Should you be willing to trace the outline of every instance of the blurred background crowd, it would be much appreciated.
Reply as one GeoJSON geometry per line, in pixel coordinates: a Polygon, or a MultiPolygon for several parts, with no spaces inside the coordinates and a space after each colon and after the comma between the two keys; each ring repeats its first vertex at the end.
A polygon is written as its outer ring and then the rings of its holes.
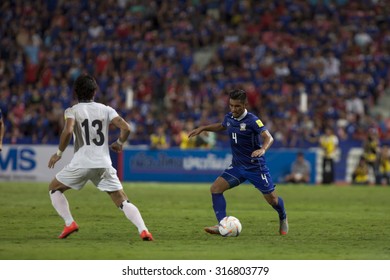
{"type": "Polygon", "coordinates": [[[72,84],[80,73],[87,72],[95,76],[100,88],[96,100],[114,107],[132,126],[133,132],[128,143],[150,145],[156,148],[171,147],[183,148],[225,146],[224,135],[206,135],[190,143],[186,136],[187,131],[200,124],[221,121],[228,110],[227,97],[230,89],[240,87],[248,91],[249,109],[260,117],[275,138],[274,147],[302,147],[318,146],[318,137],[330,126],[340,140],[361,145],[369,131],[378,135],[380,142],[390,141],[390,120],[387,110],[380,110],[381,100],[390,96],[390,6],[387,1],[373,0],[350,1],[346,0],[266,0],[260,1],[240,0],[109,0],[99,1],[77,0],[1,0],[0,8],[0,104],[6,128],[4,143],[57,143],[63,124],[63,110],[75,102],[72,93],[72,84]]]}

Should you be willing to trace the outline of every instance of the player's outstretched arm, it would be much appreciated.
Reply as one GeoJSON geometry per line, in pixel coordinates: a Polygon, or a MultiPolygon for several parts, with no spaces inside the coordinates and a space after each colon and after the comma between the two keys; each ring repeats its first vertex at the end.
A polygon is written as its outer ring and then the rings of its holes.
{"type": "Polygon", "coordinates": [[[131,131],[129,123],[126,122],[122,117],[118,116],[119,117],[116,117],[110,122],[118,128],[120,129],[120,134],[119,138],[115,142],[110,145],[111,150],[113,150],[115,152],[121,152],[123,148],[123,145],[127,140],[129,136],[131,131]]]}
{"type": "Polygon", "coordinates": [[[215,123],[217,124],[212,124],[204,126],[199,126],[201,127],[196,128],[189,133],[188,138],[199,135],[200,133],[204,131],[217,132],[224,131],[226,128],[220,123],[215,123]]]}
{"type": "Polygon", "coordinates": [[[48,166],[50,168],[54,168],[56,162],[60,160],[63,152],[69,144],[72,137],[75,121],[73,118],[68,118],[65,120],[65,124],[62,132],[60,136],[60,141],[59,145],[58,150],[55,154],[52,155],[49,161],[48,166]]]}

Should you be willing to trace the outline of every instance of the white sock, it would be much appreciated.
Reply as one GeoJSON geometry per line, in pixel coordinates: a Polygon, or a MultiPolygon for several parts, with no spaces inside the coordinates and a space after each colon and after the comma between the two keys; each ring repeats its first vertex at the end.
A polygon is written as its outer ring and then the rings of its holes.
{"type": "Polygon", "coordinates": [[[52,203],[53,206],[59,215],[64,219],[66,227],[67,226],[69,226],[74,220],[70,212],[69,205],[67,200],[63,193],[59,191],[52,192],[50,191],[49,193],[52,203]]]}
{"type": "Polygon", "coordinates": [[[137,207],[133,204],[127,201],[123,201],[122,205],[122,209],[125,215],[138,229],[138,230],[140,234],[143,230],[147,230],[147,229],[140,213],[137,207]]]}

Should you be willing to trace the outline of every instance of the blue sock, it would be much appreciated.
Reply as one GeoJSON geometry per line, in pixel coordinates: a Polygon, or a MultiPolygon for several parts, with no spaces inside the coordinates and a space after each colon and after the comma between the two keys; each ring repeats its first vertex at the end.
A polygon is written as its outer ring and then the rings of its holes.
{"type": "Polygon", "coordinates": [[[278,212],[279,216],[279,219],[282,220],[286,218],[286,213],[284,205],[284,201],[283,200],[281,197],[278,197],[278,205],[272,207],[278,212]]]}
{"type": "Polygon", "coordinates": [[[223,219],[226,215],[226,201],[222,193],[212,193],[212,198],[213,208],[218,222],[223,219]]]}

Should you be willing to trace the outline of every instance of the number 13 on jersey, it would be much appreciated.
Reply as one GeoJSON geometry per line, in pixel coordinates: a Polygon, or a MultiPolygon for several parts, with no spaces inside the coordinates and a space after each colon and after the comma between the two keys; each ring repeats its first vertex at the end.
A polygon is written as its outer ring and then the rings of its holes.
{"type": "MultiPolygon", "coordinates": [[[[104,135],[102,131],[103,125],[101,120],[95,120],[93,121],[92,122],[92,128],[93,126],[96,130],[97,136],[99,137],[93,138],[92,137],[92,141],[95,145],[100,146],[104,144],[104,135]]],[[[86,145],[90,145],[90,136],[89,125],[89,121],[90,120],[86,119],[81,123],[85,131],[85,137],[86,145]]]]}

